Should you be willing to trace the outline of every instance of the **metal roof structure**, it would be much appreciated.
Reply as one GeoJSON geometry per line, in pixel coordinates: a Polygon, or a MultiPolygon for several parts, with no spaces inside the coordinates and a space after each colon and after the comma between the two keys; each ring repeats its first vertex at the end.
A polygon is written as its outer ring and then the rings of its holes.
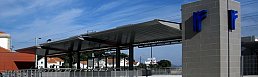
{"type": "Polygon", "coordinates": [[[39,49],[37,49],[37,54],[40,55],[45,55],[46,51],[47,48],[48,50],[47,56],[48,55],[59,55],[67,53],[71,51],[78,51],[82,52],[95,51],[99,51],[112,50],[116,48],[117,47],[119,47],[123,49],[128,49],[128,45],[131,45],[135,47],[144,47],[155,46],[171,44],[178,43],[181,41],[182,35],[181,28],[181,24],[179,23],[162,20],[155,19],[155,20],[145,22],[136,24],[131,24],[123,26],[108,30],[83,34],[65,39],[57,41],[41,44],[39,49]]]}

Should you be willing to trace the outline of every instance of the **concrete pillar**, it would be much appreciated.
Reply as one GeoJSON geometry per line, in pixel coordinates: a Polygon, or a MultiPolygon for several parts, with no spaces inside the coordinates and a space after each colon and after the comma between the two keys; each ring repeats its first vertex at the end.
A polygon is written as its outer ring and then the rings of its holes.
{"type": "Polygon", "coordinates": [[[240,77],[240,67],[241,43],[240,28],[241,30],[240,23],[240,3],[235,1],[229,0],[202,0],[182,5],[182,16],[183,42],[182,40],[183,48],[183,77],[240,77]],[[193,15],[194,12],[203,11],[201,10],[206,10],[207,17],[201,20],[202,27],[194,28],[193,25],[195,21],[192,19],[196,18],[193,15]],[[236,26],[236,30],[229,30],[228,10],[233,10],[238,11],[238,17],[235,22],[236,26]],[[201,31],[196,31],[193,29],[199,29],[201,31]]]}

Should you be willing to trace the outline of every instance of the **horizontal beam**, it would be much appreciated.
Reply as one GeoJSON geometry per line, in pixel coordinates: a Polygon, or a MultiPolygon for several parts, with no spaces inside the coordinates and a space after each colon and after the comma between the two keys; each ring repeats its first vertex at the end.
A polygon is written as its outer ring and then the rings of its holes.
{"type": "Polygon", "coordinates": [[[170,41],[166,41],[156,42],[151,43],[139,44],[135,46],[138,46],[138,48],[143,48],[147,47],[160,46],[169,45],[176,44],[180,44],[181,42],[181,40],[174,40],[170,41]]]}
{"type": "Polygon", "coordinates": [[[69,53],[61,53],[57,54],[51,54],[51,55],[49,54],[46,56],[51,57],[55,57],[62,56],[67,54],[69,53]]]}
{"type": "Polygon", "coordinates": [[[63,51],[68,52],[68,50],[57,48],[48,47],[44,46],[41,46],[42,49],[46,49],[59,51],[63,51]]]}
{"type": "Polygon", "coordinates": [[[87,36],[83,36],[84,40],[95,42],[99,43],[106,44],[114,46],[118,45],[117,44],[116,42],[108,41],[109,40],[104,40],[100,39],[87,36]]]}
{"type": "Polygon", "coordinates": [[[174,40],[177,41],[181,41],[182,39],[182,37],[180,36],[173,38],[167,38],[156,40],[152,40],[139,42],[132,43],[135,44],[148,43],[153,42],[162,41],[166,41],[170,40],[170,41],[174,40]]]}
{"type": "MultiPolygon", "coordinates": [[[[175,38],[169,38],[157,40],[146,41],[142,42],[137,42],[133,44],[133,46],[138,46],[144,44],[150,44],[152,42],[165,41],[176,41],[181,42],[182,41],[181,37],[177,37],[175,38]]],[[[112,48],[110,49],[118,47],[115,45],[112,46],[110,46],[98,47],[86,49],[82,49],[81,51],[93,50],[95,49],[108,48],[112,48]]],[[[121,44],[118,46],[122,47],[121,51],[122,50],[125,50],[123,48],[129,48],[127,47],[132,44],[127,43],[129,44],[121,44]]]]}

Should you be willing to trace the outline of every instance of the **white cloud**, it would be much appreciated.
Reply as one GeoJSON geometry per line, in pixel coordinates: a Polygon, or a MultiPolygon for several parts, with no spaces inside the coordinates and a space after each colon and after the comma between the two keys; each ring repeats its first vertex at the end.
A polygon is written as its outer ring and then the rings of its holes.
{"type": "Polygon", "coordinates": [[[4,17],[5,18],[6,17],[15,16],[23,13],[25,10],[21,8],[15,8],[13,9],[9,9],[8,11],[4,11],[0,12],[0,17],[4,17]]]}
{"type": "MultiPolygon", "coordinates": [[[[37,37],[44,36],[61,32],[66,32],[70,30],[77,29],[83,26],[75,24],[74,25],[76,17],[78,17],[82,14],[83,10],[79,9],[71,9],[66,11],[62,13],[61,13],[53,18],[49,19],[39,19],[32,21],[32,23],[27,24],[23,25],[16,29],[20,31],[15,31],[11,34],[16,36],[13,36],[13,40],[26,41],[26,40],[35,38],[37,35],[37,37]],[[24,40],[20,40],[23,38],[24,38],[24,40]]],[[[50,37],[48,38],[52,38],[54,37],[50,37]]],[[[31,41],[33,41],[32,39],[31,41]]],[[[26,45],[28,45],[27,43],[26,45]]]]}
{"type": "Polygon", "coordinates": [[[106,11],[117,7],[121,5],[125,2],[125,0],[123,1],[116,1],[105,4],[101,6],[95,10],[95,13],[106,11]]]}
{"type": "Polygon", "coordinates": [[[60,6],[66,5],[72,2],[72,0],[3,0],[5,1],[0,1],[0,19],[9,18],[15,17],[21,15],[27,15],[33,13],[35,11],[41,10],[42,11],[53,11],[50,9],[55,9],[59,7],[60,6]],[[46,9],[48,10],[45,10],[46,9]]]}
{"type": "MultiPolygon", "coordinates": [[[[14,46],[19,48],[32,45],[34,43],[27,43],[21,44],[16,42],[29,42],[34,42],[33,38],[38,37],[45,36],[51,34],[63,32],[74,29],[77,29],[81,27],[81,25],[75,23],[77,17],[81,16],[81,15],[83,11],[82,9],[73,8],[71,4],[75,1],[73,0],[0,0],[0,21],[1,21],[0,25],[4,25],[5,26],[1,26],[1,31],[6,31],[12,35],[12,39],[14,44],[14,46]],[[69,5],[70,8],[64,8],[69,5]]],[[[51,38],[53,37],[49,37],[47,38],[51,38]]],[[[67,34],[62,34],[65,35],[67,34]]]]}
{"type": "Polygon", "coordinates": [[[30,4],[27,8],[33,9],[34,7],[34,9],[37,8],[48,8],[49,9],[64,5],[68,4],[72,2],[72,0],[32,0],[31,5],[30,4]]]}

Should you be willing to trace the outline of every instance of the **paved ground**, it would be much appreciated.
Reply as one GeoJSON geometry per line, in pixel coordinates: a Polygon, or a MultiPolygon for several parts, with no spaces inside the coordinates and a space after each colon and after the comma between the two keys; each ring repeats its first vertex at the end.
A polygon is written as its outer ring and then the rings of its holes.
{"type": "MultiPolygon", "coordinates": [[[[182,77],[182,75],[154,75],[152,76],[147,76],[150,77],[182,77]]],[[[145,76],[138,76],[141,77],[147,77],[145,76]]]]}
{"type": "MultiPolygon", "coordinates": [[[[182,77],[182,75],[154,75],[152,76],[147,76],[150,77],[182,77]]],[[[245,77],[258,77],[258,75],[251,75],[249,76],[242,76],[245,77]]],[[[147,77],[145,76],[139,76],[142,77],[147,77]]]]}
{"type": "Polygon", "coordinates": [[[243,76],[246,77],[258,77],[258,75],[250,75],[248,76],[243,76]]]}

